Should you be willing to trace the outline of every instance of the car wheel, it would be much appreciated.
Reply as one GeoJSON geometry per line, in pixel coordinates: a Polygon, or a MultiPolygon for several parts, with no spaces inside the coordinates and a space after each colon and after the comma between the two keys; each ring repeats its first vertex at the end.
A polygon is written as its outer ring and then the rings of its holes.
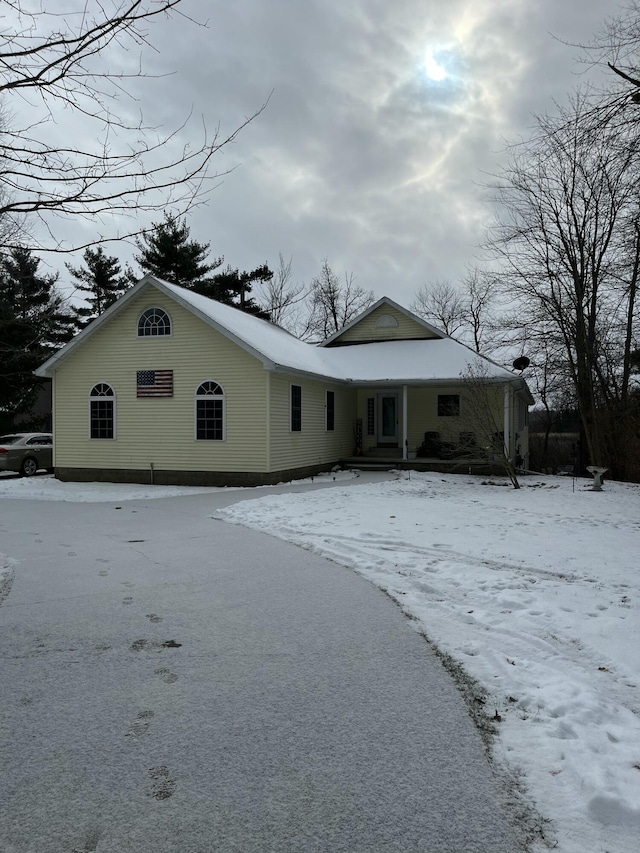
{"type": "Polygon", "coordinates": [[[32,457],[26,457],[23,461],[21,467],[21,474],[24,476],[31,476],[35,475],[38,469],[38,465],[36,459],[32,457]]]}

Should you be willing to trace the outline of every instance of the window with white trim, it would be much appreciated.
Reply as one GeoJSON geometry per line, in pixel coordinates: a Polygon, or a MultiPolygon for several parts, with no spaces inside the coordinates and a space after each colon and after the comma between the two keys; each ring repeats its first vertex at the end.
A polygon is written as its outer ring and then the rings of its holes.
{"type": "Polygon", "coordinates": [[[171,321],[169,315],[162,309],[155,306],[144,311],[139,317],[137,331],[138,337],[146,337],[167,336],[171,335],[171,321]]]}
{"type": "Polygon", "coordinates": [[[98,383],[91,389],[89,400],[90,439],[113,439],[115,435],[115,395],[111,386],[106,383],[98,383]]]}
{"type": "Polygon", "coordinates": [[[375,435],[375,398],[369,397],[367,400],[367,435],[371,436],[375,435]]]}
{"type": "Polygon", "coordinates": [[[290,430],[293,432],[297,432],[302,431],[302,390],[301,386],[292,384],[290,387],[290,430]]]}
{"type": "Polygon", "coordinates": [[[223,441],[225,437],[225,397],[223,388],[216,382],[211,379],[200,384],[196,392],[195,404],[196,408],[195,418],[196,424],[196,439],[208,441],[223,441]]]}

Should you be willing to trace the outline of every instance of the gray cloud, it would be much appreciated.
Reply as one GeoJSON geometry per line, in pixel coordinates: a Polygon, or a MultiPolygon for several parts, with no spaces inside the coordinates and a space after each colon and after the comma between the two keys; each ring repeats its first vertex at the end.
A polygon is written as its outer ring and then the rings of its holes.
{"type": "Polygon", "coordinates": [[[147,67],[154,73],[176,72],[141,86],[140,102],[150,123],[174,127],[193,105],[194,117],[184,137],[197,133],[200,113],[211,130],[219,123],[223,136],[256,110],[273,91],[268,106],[215,161],[219,171],[238,166],[190,217],[192,233],[235,266],[250,267],[267,260],[276,265],[278,252],[294,256],[294,277],[309,282],[326,256],[336,271],[353,271],[359,284],[408,304],[418,286],[435,278],[460,279],[484,236],[484,226],[492,212],[482,185],[504,160],[505,143],[527,133],[532,113],[552,109],[552,98],[562,101],[578,82],[573,50],[551,35],[578,42],[589,38],[611,10],[605,0],[542,0],[535,4],[521,0],[452,0],[447,5],[421,0],[352,0],[349,4],[335,0],[235,0],[234,4],[189,0],[183,8],[196,19],[209,21],[205,30],[177,17],[149,33],[158,51],[144,55],[147,67]],[[448,73],[444,81],[429,80],[423,64],[427,49],[448,73]]]}

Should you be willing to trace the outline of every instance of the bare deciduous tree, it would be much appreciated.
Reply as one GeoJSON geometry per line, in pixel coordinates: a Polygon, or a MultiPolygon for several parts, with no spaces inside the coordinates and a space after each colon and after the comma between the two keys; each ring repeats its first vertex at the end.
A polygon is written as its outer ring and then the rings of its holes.
{"type": "Polygon", "coordinates": [[[504,390],[502,385],[498,385],[491,377],[485,362],[478,359],[474,362],[470,363],[462,374],[463,390],[461,405],[461,423],[468,428],[472,447],[468,448],[478,458],[498,464],[503,468],[515,489],[520,488],[513,460],[505,443],[503,413],[503,400],[504,390]]]}
{"type": "Polygon", "coordinates": [[[432,285],[422,285],[417,292],[410,307],[413,312],[425,320],[432,321],[448,335],[453,336],[464,327],[467,320],[467,305],[463,294],[448,280],[442,281],[436,280],[432,285]]]}
{"type": "Polygon", "coordinates": [[[617,13],[608,18],[600,30],[589,43],[572,44],[581,50],[580,60],[588,69],[599,68],[605,72],[603,81],[588,86],[588,107],[583,112],[584,133],[599,134],[603,128],[609,137],[609,145],[628,145],[628,136],[632,137],[637,145],[640,138],[640,0],[628,0],[617,13]]]}
{"type": "Polygon", "coordinates": [[[279,252],[279,264],[272,278],[260,285],[257,295],[257,301],[268,314],[270,321],[295,334],[301,322],[300,312],[307,293],[303,283],[292,284],[292,256],[287,261],[279,252]]]}
{"type": "Polygon", "coordinates": [[[497,299],[497,283],[495,277],[477,267],[471,267],[468,272],[463,283],[466,297],[466,306],[465,317],[468,333],[471,339],[472,346],[477,353],[487,353],[491,351],[501,342],[500,323],[496,316],[494,311],[497,299]]]}
{"type": "Polygon", "coordinates": [[[419,316],[434,323],[448,335],[458,337],[474,348],[476,352],[488,352],[498,344],[500,336],[497,332],[497,322],[494,311],[497,295],[497,286],[495,277],[476,267],[471,267],[460,287],[456,287],[449,281],[436,281],[430,286],[423,285],[418,291],[410,307],[419,316]]]}
{"type": "MultiPolygon", "coordinates": [[[[0,220],[8,230],[26,215],[40,217],[50,238],[41,242],[40,250],[72,251],[112,237],[113,216],[131,218],[135,222],[118,237],[139,233],[138,212],[164,210],[170,205],[179,215],[199,200],[211,185],[211,160],[255,115],[227,135],[209,134],[203,124],[197,142],[185,134],[188,117],[183,124],[164,134],[146,125],[127,86],[132,80],[146,77],[136,53],[149,44],[149,27],[156,19],[170,15],[178,16],[186,23],[191,21],[179,8],[183,0],[61,0],[61,5],[32,4],[26,0],[5,1],[0,33],[0,94],[4,116],[0,126],[0,220]],[[51,215],[90,220],[100,231],[95,240],[73,245],[63,244],[53,231],[51,215]],[[57,125],[75,119],[81,121],[81,133],[64,138],[57,125]]],[[[9,249],[17,242],[5,237],[3,244],[9,249]]]]}
{"type": "Polygon", "coordinates": [[[505,212],[494,233],[493,246],[507,265],[502,277],[505,292],[519,305],[519,316],[548,335],[556,352],[561,348],[567,374],[575,392],[591,464],[614,467],[617,476],[624,476],[624,465],[619,455],[620,445],[619,420],[629,387],[630,355],[638,338],[637,287],[640,244],[638,233],[640,198],[638,191],[638,153],[633,143],[626,147],[615,144],[603,128],[598,136],[584,131],[589,125],[588,105],[578,96],[571,110],[562,111],[556,119],[539,118],[536,140],[518,148],[496,191],[505,212]]]}
{"type": "Polygon", "coordinates": [[[605,65],[617,76],[617,84],[610,96],[610,106],[620,109],[629,104],[640,105],[640,0],[628,0],[626,6],[622,7],[619,13],[606,21],[603,27],[590,44],[583,47],[589,61],[605,65]]]}
{"type": "Polygon", "coordinates": [[[323,262],[320,274],[312,280],[309,298],[309,313],[302,336],[309,339],[324,340],[347,325],[359,314],[373,303],[374,295],[372,291],[367,291],[355,284],[353,273],[345,273],[343,283],[330,267],[327,258],[323,262]]]}

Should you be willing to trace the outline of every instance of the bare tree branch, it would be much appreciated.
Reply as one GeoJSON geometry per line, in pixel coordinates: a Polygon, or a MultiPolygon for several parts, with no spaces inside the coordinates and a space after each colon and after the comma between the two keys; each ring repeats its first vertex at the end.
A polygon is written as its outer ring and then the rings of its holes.
{"type": "Polygon", "coordinates": [[[301,322],[300,309],[309,294],[303,283],[292,284],[292,256],[287,261],[279,252],[279,266],[270,280],[260,284],[257,293],[257,301],[268,314],[271,321],[294,334],[298,331],[301,322]]]}
{"type": "Polygon", "coordinates": [[[359,314],[374,302],[373,291],[367,291],[355,284],[354,274],[345,272],[343,284],[333,271],[326,258],[323,262],[320,274],[312,280],[309,298],[310,308],[305,327],[302,332],[302,337],[307,339],[324,340],[347,325],[359,314]]]}
{"type": "Polygon", "coordinates": [[[607,64],[610,69],[615,73],[636,87],[640,87],[640,80],[636,79],[625,73],[621,70],[617,68],[609,62],[607,64]]]}
{"type": "MultiPolygon", "coordinates": [[[[38,217],[52,239],[43,239],[39,250],[74,251],[110,239],[121,239],[142,233],[137,216],[141,211],[163,211],[170,207],[179,216],[203,201],[223,173],[211,169],[213,157],[265,109],[267,101],[230,133],[208,132],[203,118],[195,142],[191,128],[193,110],[178,126],[167,132],[146,125],[126,84],[130,81],[147,77],[137,52],[150,47],[149,28],[156,19],[173,15],[196,24],[179,10],[182,0],[64,0],[68,7],[55,12],[42,7],[32,10],[25,0],[4,3],[12,11],[0,19],[0,221],[17,223],[26,215],[38,217]],[[94,241],[67,244],[56,238],[52,217],[85,218],[100,229],[94,241]],[[81,143],[59,145],[61,117],[82,119],[81,143]],[[125,224],[113,233],[114,217],[125,224]]],[[[3,243],[7,249],[18,243],[3,243]]]]}

